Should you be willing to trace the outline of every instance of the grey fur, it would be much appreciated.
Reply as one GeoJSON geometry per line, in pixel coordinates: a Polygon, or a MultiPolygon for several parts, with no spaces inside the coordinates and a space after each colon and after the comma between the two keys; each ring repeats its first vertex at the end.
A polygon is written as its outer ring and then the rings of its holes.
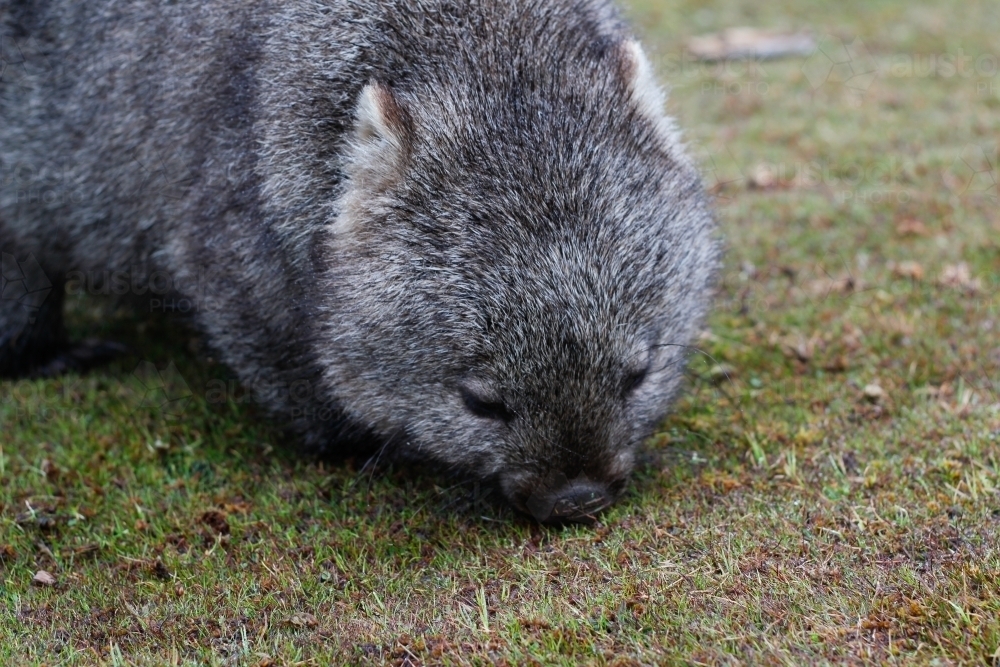
{"type": "MultiPolygon", "coordinates": [[[[336,448],[357,435],[371,434],[401,455],[428,458],[455,470],[497,481],[512,503],[524,509],[532,491],[577,477],[600,481],[618,492],[632,468],[636,448],[663,419],[681,380],[685,354],[705,315],[718,252],[699,179],[663,111],[645,59],[611,6],[602,0],[219,0],[167,3],[146,0],[0,0],[4,66],[0,88],[0,249],[21,261],[34,256],[55,285],[74,272],[126,272],[133,285],[167,275],[171,292],[196,303],[195,320],[221,358],[314,448],[336,448]]],[[[0,369],[15,370],[13,340],[53,342],[52,316],[27,318],[23,302],[0,301],[0,369]]]]}

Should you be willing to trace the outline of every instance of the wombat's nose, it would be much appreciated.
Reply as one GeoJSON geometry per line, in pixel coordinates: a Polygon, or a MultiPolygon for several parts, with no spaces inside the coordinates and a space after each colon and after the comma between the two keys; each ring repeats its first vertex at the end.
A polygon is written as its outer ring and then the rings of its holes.
{"type": "Polygon", "coordinates": [[[562,475],[563,483],[550,492],[545,492],[540,489],[531,494],[526,503],[526,507],[539,522],[593,521],[597,514],[611,504],[613,497],[605,485],[594,482],[583,476],[569,481],[562,475]]]}

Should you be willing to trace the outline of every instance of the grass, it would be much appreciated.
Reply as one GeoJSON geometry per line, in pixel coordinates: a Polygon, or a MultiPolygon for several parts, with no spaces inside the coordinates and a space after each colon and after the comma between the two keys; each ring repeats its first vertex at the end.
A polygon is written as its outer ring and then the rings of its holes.
{"type": "Polygon", "coordinates": [[[671,106],[703,160],[729,247],[717,305],[692,366],[689,390],[653,442],[627,497],[592,527],[544,528],[495,508],[472,491],[424,474],[298,460],[220,367],[210,362],[183,328],[100,314],[92,300],[73,303],[73,323],[81,335],[99,333],[143,350],[102,372],[41,382],[0,382],[0,664],[215,664],[222,665],[369,664],[1000,664],[1000,347],[997,343],[1000,230],[997,151],[1000,134],[1000,8],[986,1],[912,3],[890,0],[669,3],[635,0],[631,8],[659,70],[673,85],[671,106]],[[829,54],[847,43],[851,65],[801,59],[715,67],[681,58],[686,36],[744,24],[791,29],[812,28],[829,54]],[[40,569],[54,576],[54,586],[31,583],[40,569]],[[961,72],[948,68],[962,54],[972,59],[961,72]]]}

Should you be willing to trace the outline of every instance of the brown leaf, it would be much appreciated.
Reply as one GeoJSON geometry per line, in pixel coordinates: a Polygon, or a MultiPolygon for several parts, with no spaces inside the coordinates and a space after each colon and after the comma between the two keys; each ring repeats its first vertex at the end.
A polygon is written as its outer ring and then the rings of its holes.
{"type": "Polygon", "coordinates": [[[90,543],[72,548],[72,554],[77,557],[94,554],[99,551],[100,547],[99,544],[90,543]]]}
{"type": "Polygon", "coordinates": [[[297,612],[285,620],[287,623],[299,627],[307,627],[311,628],[318,626],[318,621],[315,616],[306,612],[297,612]]]}
{"type": "Polygon", "coordinates": [[[235,499],[222,505],[224,511],[229,514],[245,514],[249,512],[250,508],[250,504],[242,499],[235,499]]]}
{"type": "Polygon", "coordinates": [[[919,236],[924,237],[929,236],[929,232],[926,226],[920,221],[913,219],[906,219],[898,223],[896,227],[896,232],[901,236],[919,236]]]}
{"type": "Polygon", "coordinates": [[[824,370],[837,373],[846,371],[849,366],[847,358],[845,355],[839,355],[827,362],[823,367],[824,370]]]}
{"type": "Polygon", "coordinates": [[[728,59],[765,58],[774,58],[792,56],[805,56],[811,54],[816,48],[815,40],[808,33],[786,33],[749,27],[732,27],[721,32],[689,38],[688,49],[691,54],[700,60],[715,61],[728,59]]]}
{"type": "Polygon", "coordinates": [[[37,571],[32,580],[33,584],[41,586],[54,586],[58,580],[50,573],[44,570],[37,571]]]}
{"type": "Polygon", "coordinates": [[[211,510],[203,513],[200,518],[200,522],[206,525],[219,535],[230,535],[230,528],[227,515],[223,512],[216,510],[211,510]]]}
{"type": "Polygon", "coordinates": [[[981,287],[981,282],[979,278],[973,278],[969,267],[966,262],[961,262],[957,264],[945,266],[938,281],[942,286],[956,288],[966,290],[970,292],[977,292],[981,287]]]}
{"type": "Polygon", "coordinates": [[[158,558],[151,566],[151,571],[153,575],[162,580],[170,580],[170,573],[161,559],[158,558]]]}
{"type": "Polygon", "coordinates": [[[895,276],[900,278],[911,279],[917,281],[922,280],[924,276],[924,269],[921,264],[915,261],[911,261],[907,260],[899,263],[892,266],[892,271],[895,276]]]}
{"type": "Polygon", "coordinates": [[[810,291],[815,295],[822,298],[826,298],[838,294],[849,294],[863,291],[865,287],[861,280],[857,279],[852,276],[846,276],[838,279],[830,278],[823,278],[811,281],[807,286],[810,291]]]}
{"type": "Polygon", "coordinates": [[[773,167],[767,164],[763,163],[757,165],[752,171],[747,180],[750,187],[758,189],[767,189],[777,185],[777,176],[773,167]]]}
{"type": "Polygon", "coordinates": [[[8,544],[0,544],[0,561],[9,560],[13,560],[16,556],[16,552],[12,546],[8,544]]]}
{"type": "Polygon", "coordinates": [[[865,386],[863,390],[864,397],[872,403],[878,403],[885,395],[885,391],[877,384],[872,383],[865,386]]]}
{"type": "Polygon", "coordinates": [[[48,459],[44,459],[41,464],[41,469],[49,481],[54,483],[58,481],[61,472],[57,466],[48,459]]]}
{"type": "Polygon", "coordinates": [[[802,334],[788,335],[782,341],[782,349],[786,356],[793,357],[804,363],[808,362],[814,357],[817,345],[822,342],[819,336],[815,335],[807,340],[802,334]]]}

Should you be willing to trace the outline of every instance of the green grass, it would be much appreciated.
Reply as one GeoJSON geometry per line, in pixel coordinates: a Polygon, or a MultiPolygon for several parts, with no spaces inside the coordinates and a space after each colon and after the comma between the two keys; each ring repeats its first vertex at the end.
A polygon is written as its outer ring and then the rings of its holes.
{"type": "Polygon", "coordinates": [[[729,247],[717,306],[692,367],[690,388],[652,443],[627,497],[592,527],[543,528],[482,501],[474,490],[419,472],[300,462],[220,368],[204,358],[185,329],[99,315],[93,302],[74,303],[73,327],[135,345],[142,353],[86,377],[0,384],[0,664],[651,664],[1000,664],[1000,343],[996,287],[1000,281],[1000,169],[1000,75],[988,68],[1000,55],[1000,8],[994,3],[884,0],[675,3],[635,0],[631,11],[662,74],[673,86],[671,106],[704,162],[729,247]],[[680,58],[687,35],[745,24],[789,29],[810,28],[829,44],[855,42],[857,72],[869,56],[880,68],[875,78],[848,80],[843,66],[816,80],[817,62],[797,59],[716,69],[680,58]],[[951,74],[942,56],[971,55],[971,70],[951,74]],[[142,394],[155,376],[141,361],[152,361],[166,383],[153,397],[142,394]],[[31,584],[39,569],[56,577],[53,587],[31,584]]]}

